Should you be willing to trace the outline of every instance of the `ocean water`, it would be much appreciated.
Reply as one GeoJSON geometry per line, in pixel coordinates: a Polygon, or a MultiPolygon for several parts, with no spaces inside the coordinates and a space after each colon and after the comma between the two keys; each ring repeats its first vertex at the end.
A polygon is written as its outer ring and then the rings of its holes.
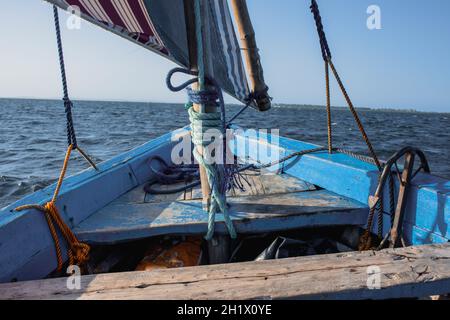
{"type": "MultiPolygon", "coordinates": [[[[0,208],[52,183],[57,179],[66,149],[66,141],[64,108],[61,101],[43,100],[0,99],[0,208]]],[[[167,132],[188,125],[188,117],[183,105],[151,103],[74,101],[74,119],[79,145],[92,156],[96,162],[100,162],[140,145],[167,132]]],[[[407,145],[419,147],[426,153],[434,174],[450,179],[450,114],[370,110],[360,110],[360,115],[377,152],[382,159],[386,159],[396,151],[407,145]]],[[[280,129],[281,135],[322,145],[327,144],[326,115],[325,109],[293,106],[279,106],[266,113],[261,113],[251,110],[245,112],[235,123],[247,128],[280,129]]],[[[365,145],[349,111],[343,108],[334,108],[333,113],[333,126],[335,145],[360,153],[366,154],[365,145]]],[[[73,174],[87,167],[86,162],[75,152],[67,174],[73,174]]],[[[227,107],[229,117],[238,110],[237,106],[227,107]]]]}

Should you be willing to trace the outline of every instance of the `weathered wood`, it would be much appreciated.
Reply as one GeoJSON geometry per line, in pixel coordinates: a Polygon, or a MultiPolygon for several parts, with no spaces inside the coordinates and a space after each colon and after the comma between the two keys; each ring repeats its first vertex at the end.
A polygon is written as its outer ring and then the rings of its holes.
{"type": "Polygon", "coordinates": [[[146,194],[144,190],[145,184],[143,184],[129,191],[112,202],[115,203],[142,203],[146,202],[146,194]]]}
{"type": "MultiPolygon", "coordinates": [[[[201,186],[203,201],[203,208],[208,211],[210,206],[211,200],[211,188],[208,179],[206,169],[201,165],[199,169],[200,173],[201,186]]],[[[194,104],[193,108],[195,112],[202,113],[212,113],[217,111],[217,106],[205,106],[194,104]]],[[[200,155],[204,155],[203,147],[199,146],[196,146],[197,150],[200,155]]],[[[194,84],[193,87],[194,90],[199,90],[198,84],[194,84]]]]}
{"type": "Polygon", "coordinates": [[[271,107],[271,99],[267,91],[267,86],[265,83],[263,71],[258,48],[257,46],[255,34],[250,17],[246,2],[246,0],[232,0],[231,3],[234,13],[235,20],[237,25],[241,40],[248,73],[251,81],[252,88],[252,92],[257,93],[255,98],[257,106],[260,111],[268,111],[271,107]]]}
{"type": "Polygon", "coordinates": [[[380,252],[357,252],[266,261],[197,267],[180,269],[170,269],[147,272],[108,274],[81,277],[81,290],[68,290],[65,278],[0,285],[0,299],[124,299],[285,299],[378,299],[422,297],[447,294],[450,290],[450,244],[384,250],[380,252]],[[379,276],[379,289],[377,289],[377,276],[379,276]]]}
{"type": "Polygon", "coordinates": [[[315,186],[309,183],[295,177],[290,176],[286,174],[279,175],[273,174],[262,174],[260,178],[265,194],[279,194],[296,192],[305,191],[312,191],[317,190],[315,186]]]}
{"type": "Polygon", "coordinates": [[[413,153],[405,155],[405,164],[402,176],[400,180],[399,193],[397,208],[396,208],[390,235],[391,235],[391,242],[390,247],[392,248],[400,246],[403,240],[402,229],[405,211],[407,203],[408,195],[408,191],[410,187],[411,178],[413,174],[414,164],[414,159],[415,157],[413,153]]]}
{"type": "MultiPolygon", "coordinates": [[[[299,179],[285,174],[278,175],[274,174],[260,174],[250,171],[242,172],[243,177],[241,181],[245,189],[241,190],[234,188],[228,192],[227,197],[231,198],[235,197],[279,194],[308,191],[312,191],[316,190],[315,186],[299,179]]],[[[177,194],[165,195],[151,195],[147,194],[145,197],[145,203],[160,202],[165,202],[185,200],[195,200],[202,199],[202,194],[201,187],[197,187],[177,194]]],[[[142,186],[132,191],[133,195],[125,195],[113,203],[120,202],[126,203],[128,198],[130,203],[134,203],[133,199],[137,197],[139,199],[143,196],[138,194],[143,192],[143,186],[142,186]]],[[[181,183],[169,186],[163,186],[155,185],[155,188],[164,190],[171,189],[175,189],[184,185],[181,183]]]]}
{"type": "MultiPolygon", "coordinates": [[[[364,224],[367,218],[368,206],[324,190],[316,191],[257,196],[248,196],[229,198],[229,212],[238,233],[257,233],[318,226],[355,225],[364,224]]],[[[129,204],[115,203],[109,205],[81,223],[74,231],[80,240],[101,244],[108,244],[166,234],[206,234],[208,222],[208,213],[203,210],[201,200],[183,201],[146,203],[142,204],[136,203],[129,204]]],[[[222,214],[217,214],[216,221],[216,234],[227,233],[222,214]]]]}
{"type": "MultiPolygon", "coordinates": [[[[316,190],[315,186],[299,179],[285,174],[280,175],[270,174],[265,174],[261,175],[251,171],[243,173],[244,179],[241,180],[246,190],[233,189],[228,192],[227,197],[253,196],[260,195],[280,194],[316,190]]],[[[116,204],[155,203],[162,203],[164,202],[197,200],[203,198],[201,187],[196,188],[173,194],[160,195],[146,194],[144,190],[145,183],[127,192],[111,203],[116,204]]],[[[189,183],[181,182],[171,185],[165,185],[155,184],[154,188],[160,190],[178,189],[189,183]]]]}

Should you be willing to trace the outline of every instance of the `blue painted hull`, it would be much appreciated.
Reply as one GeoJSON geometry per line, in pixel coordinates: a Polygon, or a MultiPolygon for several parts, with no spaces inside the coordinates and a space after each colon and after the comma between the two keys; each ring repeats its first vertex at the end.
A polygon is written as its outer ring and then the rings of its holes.
{"type": "MultiPolygon", "coordinates": [[[[99,242],[98,234],[80,231],[80,227],[97,217],[96,225],[102,224],[96,213],[126,193],[148,181],[152,174],[147,164],[148,158],[157,154],[169,161],[172,149],[176,141],[173,137],[187,135],[186,129],[181,129],[166,135],[99,165],[100,172],[89,169],[66,179],[61,190],[57,205],[63,217],[69,226],[82,236],[84,241],[99,242]]],[[[53,185],[26,197],[0,211],[0,282],[18,281],[43,278],[56,268],[56,260],[54,246],[47,224],[42,214],[34,210],[15,212],[14,208],[24,204],[43,204],[50,200],[55,186],[53,185]]],[[[358,216],[354,216],[354,223],[363,226],[368,213],[367,200],[375,191],[378,180],[378,171],[374,166],[344,154],[330,154],[323,152],[304,156],[299,159],[294,159],[285,164],[285,172],[292,176],[315,185],[337,195],[358,203],[358,216]]],[[[406,241],[412,245],[449,242],[450,236],[450,181],[427,174],[420,174],[413,182],[408,200],[403,233],[406,241]]],[[[272,154],[276,153],[284,156],[299,151],[318,147],[304,142],[279,137],[278,146],[270,144],[274,137],[267,135],[258,135],[250,130],[237,135],[237,140],[247,141],[240,144],[234,150],[237,156],[247,154],[246,148],[256,149],[261,144],[268,145],[272,154]]],[[[170,228],[162,229],[161,233],[173,234],[203,232],[202,226],[192,229],[193,225],[186,220],[185,225],[179,223],[176,231],[170,228]]],[[[305,227],[310,221],[293,217],[286,217],[283,221],[292,227],[305,227]]],[[[268,223],[261,221],[248,230],[242,227],[242,232],[264,232],[270,229],[268,223]]],[[[254,159],[263,163],[270,162],[271,155],[257,154],[254,159]]],[[[314,222],[318,225],[325,225],[335,223],[319,216],[314,222]]],[[[153,236],[150,232],[134,233],[135,238],[153,236]]],[[[386,207],[385,232],[388,232],[390,218],[386,207]]],[[[117,227],[121,227],[119,218],[117,227]]],[[[280,224],[280,229],[286,225],[280,224]]],[[[104,221],[105,226],[110,222],[104,221]]]]}

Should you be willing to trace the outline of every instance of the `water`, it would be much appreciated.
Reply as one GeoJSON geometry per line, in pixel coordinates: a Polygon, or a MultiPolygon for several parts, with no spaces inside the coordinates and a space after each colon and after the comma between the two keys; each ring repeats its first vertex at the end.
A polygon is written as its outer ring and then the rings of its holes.
{"type": "MultiPolygon", "coordinates": [[[[49,185],[57,179],[66,148],[65,122],[64,109],[61,101],[0,99],[0,208],[30,193],[49,185]]],[[[74,116],[77,134],[80,146],[91,155],[96,162],[104,161],[133,148],[174,129],[185,126],[189,121],[183,105],[173,105],[152,103],[96,102],[75,102],[74,116]]],[[[409,145],[421,148],[428,156],[433,173],[450,179],[449,159],[450,155],[450,114],[362,110],[360,114],[368,134],[381,158],[385,159],[404,146],[409,145]]],[[[327,140],[326,115],[324,109],[283,106],[276,107],[268,113],[261,113],[251,110],[243,114],[236,123],[247,128],[280,129],[281,135],[318,144],[325,145],[327,140]]],[[[366,149],[351,115],[346,109],[335,109],[333,117],[333,127],[336,144],[360,153],[365,153],[366,149]]],[[[73,174],[88,166],[76,152],[69,166],[68,174],[73,174]]],[[[228,115],[237,111],[237,107],[229,107],[228,115]]]]}

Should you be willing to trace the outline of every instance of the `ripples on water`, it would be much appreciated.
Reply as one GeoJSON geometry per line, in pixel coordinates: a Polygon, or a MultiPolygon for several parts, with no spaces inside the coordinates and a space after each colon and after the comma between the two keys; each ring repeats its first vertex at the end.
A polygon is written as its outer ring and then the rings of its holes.
{"type": "MultiPolygon", "coordinates": [[[[66,145],[64,108],[61,101],[0,99],[0,208],[55,181],[61,167],[66,145]]],[[[173,105],[152,103],[96,102],[75,102],[74,112],[76,131],[80,145],[98,162],[109,159],[116,155],[133,148],[172,130],[185,126],[189,121],[183,105],[173,105]]],[[[419,147],[427,154],[434,174],[450,178],[449,160],[450,156],[450,114],[379,111],[359,111],[367,131],[379,155],[385,159],[404,146],[409,145],[419,147]]],[[[325,111],[309,108],[287,107],[278,107],[267,113],[259,113],[252,110],[245,112],[236,123],[247,128],[280,129],[281,135],[322,145],[326,144],[327,135],[325,111]]],[[[365,153],[365,146],[361,141],[360,134],[349,112],[344,109],[335,111],[333,115],[333,127],[336,144],[360,153],[365,153]]],[[[86,168],[86,163],[75,153],[67,173],[72,174],[86,168]]],[[[229,107],[229,115],[237,111],[237,107],[229,107]]]]}

